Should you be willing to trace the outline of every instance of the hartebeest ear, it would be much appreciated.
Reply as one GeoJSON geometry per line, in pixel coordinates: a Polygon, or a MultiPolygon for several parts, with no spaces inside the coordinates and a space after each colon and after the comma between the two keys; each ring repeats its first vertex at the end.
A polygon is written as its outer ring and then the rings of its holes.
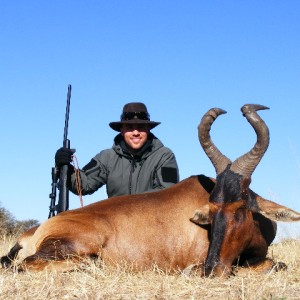
{"type": "Polygon", "coordinates": [[[280,205],[276,203],[265,199],[259,196],[257,196],[257,201],[259,208],[259,212],[267,218],[268,218],[274,221],[291,222],[296,221],[300,221],[300,213],[297,212],[284,206],[280,205]]]}
{"type": "Polygon", "coordinates": [[[206,225],[210,224],[209,209],[210,209],[208,204],[207,204],[205,205],[204,205],[199,209],[195,211],[194,216],[189,220],[192,222],[199,225],[206,225]]]}

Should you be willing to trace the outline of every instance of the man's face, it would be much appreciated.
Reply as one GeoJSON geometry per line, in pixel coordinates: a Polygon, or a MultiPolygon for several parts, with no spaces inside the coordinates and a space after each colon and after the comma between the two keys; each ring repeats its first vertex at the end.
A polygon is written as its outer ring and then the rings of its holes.
{"type": "Polygon", "coordinates": [[[126,143],[131,149],[136,150],[140,149],[146,142],[148,137],[149,129],[148,125],[146,124],[123,124],[121,129],[121,133],[126,143]]]}

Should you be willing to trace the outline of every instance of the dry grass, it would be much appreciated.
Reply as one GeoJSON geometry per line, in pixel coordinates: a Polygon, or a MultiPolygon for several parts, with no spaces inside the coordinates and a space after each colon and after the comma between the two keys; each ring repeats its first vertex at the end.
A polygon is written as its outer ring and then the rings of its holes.
{"type": "MultiPolygon", "coordinates": [[[[248,272],[227,279],[209,278],[201,278],[197,276],[187,277],[183,274],[169,275],[157,270],[136,273],[128,272],[121,268],[114,268],[103,265],[99,267],[99,262],[89,264],[83,269],[67,273],[44,272],[36,273],[15,273],[9,270],[0,269],[0,299],[129,299],[254,299],[277,299],[300,299],[300,240],[287,240],[270,247],[269,256],[276,260],[285,262],[288,266],[288,271],[275,272],[265,275],[252,274],[248,272]]],[[[6,238],[0,242],[0,255],[6,254],[14,241],[6,238]]]]}

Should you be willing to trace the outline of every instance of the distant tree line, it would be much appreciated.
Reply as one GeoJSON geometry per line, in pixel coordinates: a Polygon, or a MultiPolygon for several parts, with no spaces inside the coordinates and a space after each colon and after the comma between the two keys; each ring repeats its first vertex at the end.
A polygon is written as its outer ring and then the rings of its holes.
{"type": "Polygon", "coordinates": [[[30,228],[34,226],[39,225],[39,223],[37,220],[31,219],[26,220],[22,221],[16,220],[16,219],[8,210],[3,207],[2,206],[0,202],[0,236],[9,235],[18,235],[22,233],[30,228]]]}

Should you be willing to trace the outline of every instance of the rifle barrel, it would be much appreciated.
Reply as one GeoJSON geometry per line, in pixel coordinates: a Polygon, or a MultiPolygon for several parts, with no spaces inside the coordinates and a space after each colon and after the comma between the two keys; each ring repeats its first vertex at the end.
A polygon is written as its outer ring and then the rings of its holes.
{"type": "Polygon", "coordinates": [[[66,108],[65,121],[64,133],[63,144],[64,148],[65,147],[66,139],[67,141],[68,131],[68,125],[69,119],[70,105],[71,93],[71,89],[72,89],[70,84],[68,85],[67,102],[66,108]]]}

